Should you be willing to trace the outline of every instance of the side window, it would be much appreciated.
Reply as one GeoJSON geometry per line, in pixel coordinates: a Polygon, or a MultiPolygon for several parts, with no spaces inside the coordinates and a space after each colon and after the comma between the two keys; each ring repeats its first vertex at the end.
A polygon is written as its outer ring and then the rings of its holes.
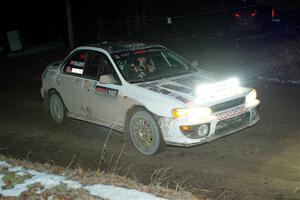
{"type": "Polygon", "coordinates": [[[88,57],[85,67],[84,71],[84,75],[90,78],[97,80],[99,79],[101,75],[113,75],[117,82],[121,82],[120,81],[110,61],[107,57],[107,56],[103,54],[98,52],[90,51],[88,57]]]}
{"type": "Polygon", "coordinates": [[[67,61],[64,67],[63,71],[66,73],[79,75],[83,75],[83,70],[86,63],[87,53],[86,51],[80,51],[76,52],[72,55],[71,56],[67,61]]]}
{"type": "Polygon", "coordinates": [[[170,53],[167,53],[168,58],[167,56],[167,58],[172,67],[179,68],[184,68],[182,67],[186,68],[186,65],[184,63],[180,62],[180,60],[170,53]]]}
{"type": "Polygon", "coordinates": [[[97,79],[99,77],[100,71],[100,69],[101,57],[103,57],[95,52],[90,52],[85,66],[84,73],[85,76],[93,79],[97,79]]]}

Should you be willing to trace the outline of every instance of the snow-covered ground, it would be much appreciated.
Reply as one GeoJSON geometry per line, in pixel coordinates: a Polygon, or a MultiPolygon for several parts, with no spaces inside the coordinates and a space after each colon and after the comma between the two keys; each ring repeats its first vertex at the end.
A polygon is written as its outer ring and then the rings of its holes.
{"type": "Polygon", "coordinates": [[[39,172],[35,170],[28,170],[18,166],[13,166],[5,161],[0,161],[0,194],[5,197],[11,196],[14,197],[18,197],[23,192],[27,191],[30,186],[37,183],[41,184],[44,188],[38,192],[42,192],[48,189],[52,188],[61,184],[66,184],[68,188],[75,189],[84,189],[89,191],[90,195],[102,198],[113,200],[125,199],[130,200],[163,200],[163,198],[156,197],[155,195],[143,192],[136,190],[113,186],[100,184],[88,185],[83,185],[77,181],[67,179],[63,176],[55,175],[51,173],[45,172],[39,172]],[[11,172],[19,176],[27,176],[31,178],[26,178],[23,182],[15,185],[9,189],[5,189],[5,183],[3,179],[6,175],[3,171],[11,172]]]}

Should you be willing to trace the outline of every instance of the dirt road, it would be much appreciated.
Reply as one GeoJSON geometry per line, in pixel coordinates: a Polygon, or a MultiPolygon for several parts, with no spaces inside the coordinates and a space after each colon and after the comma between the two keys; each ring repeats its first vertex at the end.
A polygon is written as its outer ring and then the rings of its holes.
{"type": "MultiPolygon", "coordinates": [[[[126,144],[125,149],[117,166],[115,164],[124,144],[122,134],[114,131],[108,139],[105,155],[105,161],[100,163],[100,168],[111,172],[114,170],[119,173],[136,179],[147,184],[151,181],[151,176],[156,169],[165,168],[165,175],[161,175],[172,185],[179,185],[201,196],[210,197],[217,199],[300,199],[300,114],[299,110],[300,94],[300,87],[294,86],[272,84],[260,81],[251,83],[257,90],[261,102],[261,121],[255,126],[210,143],[190,148],[168,147],[163,153],[150,157],[145,157],[136,152],[130,145],[126,144]]],[[[62,126],[55,125],[43,112],[43,106],[39,91],[40,83],[26,78],[26,70],[22,69],[18,76],[2,76],[0,99],[0,153],[19,158],[25,158],[33,161],[54,163],[58,165],[75,167],[79,166],[94,169],[99,168],[99,160],[104,148],[104,144],[109,134],[109,129],[80,121],[69,120],[62,126]]],[[[15,70],[11,69],[6,74],[10,74],[15,70]]]]}

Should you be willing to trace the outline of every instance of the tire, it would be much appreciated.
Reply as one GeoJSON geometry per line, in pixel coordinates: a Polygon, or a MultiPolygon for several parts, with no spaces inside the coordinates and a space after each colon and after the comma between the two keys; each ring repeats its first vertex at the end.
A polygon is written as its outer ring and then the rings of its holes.
{"type": "Polygon", "coordinates": [[[131,116],[129,124],[129,132],[130,138],[132,142],[136,149],[144,155],[148,156],[156,154],[160,152],[164,149],[164,142],[162,137],[161,136],[160,129],[156,121],[152,115],[148,112],[144,110],[138,110],[131,116]]]}
{"type": "Polygon", "coordinates": [[[65,106],[59,94],[55,92],[52,92],[49,96],[48,102],[49,104],[49,112],[51,117],[56,124],[63,124],[63,123],[65,119],[66,111],[65,106]]]}

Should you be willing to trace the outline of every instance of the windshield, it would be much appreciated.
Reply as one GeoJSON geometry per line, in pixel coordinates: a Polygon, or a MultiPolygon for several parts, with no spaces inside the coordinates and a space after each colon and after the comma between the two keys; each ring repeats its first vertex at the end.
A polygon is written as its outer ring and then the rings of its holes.
{"type": "Polygon", "coordinates": [[[164,78],[176,76],[191,73],[197,71],[194,67],[182,58],[174,53],[168,50],[161,48],[154,48],[156,49],[151,49],[132,51],[120,52],[112,54],[112,58],[113,58],[116,64],[126,81],[131,83],[135,83],[156,80],[164,78]]]}

